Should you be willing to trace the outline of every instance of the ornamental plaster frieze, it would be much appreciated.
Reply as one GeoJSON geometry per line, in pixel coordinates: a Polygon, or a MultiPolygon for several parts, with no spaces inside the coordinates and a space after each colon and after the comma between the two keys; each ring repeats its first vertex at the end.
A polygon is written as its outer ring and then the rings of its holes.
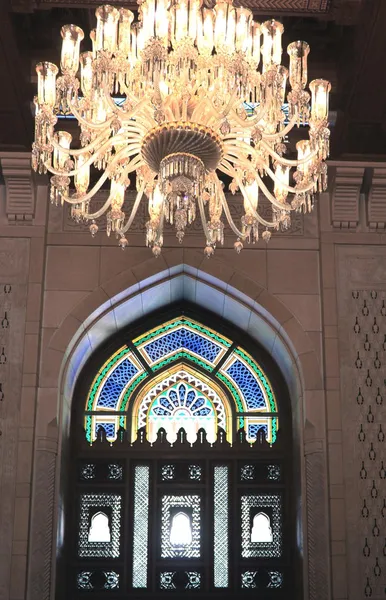
{"type": "Polygon", "coordinates": [[[5,210],[9,224],[24,225],[32,225],[35,212],[35,203],[36,191],[33,173],[31,169],[31,159],[29,153],[10,153],[7,155],[0,155],[0,162],[3,177],[5,181],[6,193],[6,201],[5,210]]]}
{"type": "Polygon", "coordinates": [[[367,215],[368,225],[370,229],[380,229],[384,230],[386,227],[386,167],[381,167],[379,168],[374,168],[373,173],[372,184],[370,189],[367,207],[367,215]]]}
{"type": "Polygon", "coordinates": [[[345,229],[355,229],[358,225],[360,219],[359,202],[360,194],[365,170],[364,166],[347,166],[343,165],[336,167],[336,172],[331,194],[331,208],[332,224],[334,228],[345,229]]]}

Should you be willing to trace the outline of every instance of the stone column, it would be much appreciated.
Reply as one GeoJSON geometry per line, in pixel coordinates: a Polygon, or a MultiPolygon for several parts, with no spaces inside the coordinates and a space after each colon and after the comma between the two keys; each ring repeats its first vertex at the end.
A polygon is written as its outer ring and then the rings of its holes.
{"type": "Polygon", "coordinates": [[[53,578],[53,552],[54,526],[56,509],[54,505],[55,497],[56,464],[57,456],[57,432],[56,421],[48,427],[47,437],[39,437],[36,442],[35,470],[29,552],[30,556],[28,591],[27,596],[28,600],[48,600],[51,596],[51,586],[53,578]]]}
{"type": "Polygon", "coordinates": [[[329,590],[329,579],[328,558],[329,554],[328,541],[328,524],[325,477],[327,471],[322,440],[314,440],[305,443],[306,481],[307,528],[308,572],[308,580],[309,600],[326,600],[330,597],[329,590]]]}

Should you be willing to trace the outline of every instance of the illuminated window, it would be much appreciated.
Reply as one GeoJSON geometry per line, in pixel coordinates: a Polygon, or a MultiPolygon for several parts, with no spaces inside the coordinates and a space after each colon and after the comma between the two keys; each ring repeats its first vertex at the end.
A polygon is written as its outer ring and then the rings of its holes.
{"type": "Polygon", "coordinates": [[[287,459],[292,449],[279,435],[279,414],[275,392],[268,377],[254,356],[235,339],[186,316],[179,316],[152,329],[136,337],[128,330],[110,355],[101,354],[100,367],[84,375],[76,390],[77,397],[87,399],[82,416],[85,435],[73,433],[73,450],[77,457],[71,517],[65,523],[79,522],[75,540],[69,532],[69,556],[73,547],[78,549],[69,563],[68,596],[78,600],[88,591],[102,591],[106,599],[113,589],[118,600],[140,592],[145,600],[158,600],[158,594],[183,592],[207,598],[213,590],[241,594],[255,588],[262,600],[274,588],[276,600],[286,600],[294,552],[283,552],[290,539],[284,528],[285,519],[290,523],[292,512],[286,484],[292,478],[287,459]]]}
{"type": "Polygon", "coordinates": [[[269,517],[263,513],[259,513],[254,516],[252,528],[251,533],[251,542],[262,543],[271,543],[273,540],[272,531],[269,517]]]}
{"type": "Polygon", "coordinates": [[[176,546],[189,546],[192,542],[192,533],[191,522],[190,518],[185,512],[180,512],[173,516],[170,532],[170,541],[171,545],[176,546]]]}
{"type": "Polygon", "coordinates": [[[88,536],[88,542],[111,542],[111,536],[109,524],[107,515],[101,512],[97,512],[91,519],[91,524],[88,536]]]}

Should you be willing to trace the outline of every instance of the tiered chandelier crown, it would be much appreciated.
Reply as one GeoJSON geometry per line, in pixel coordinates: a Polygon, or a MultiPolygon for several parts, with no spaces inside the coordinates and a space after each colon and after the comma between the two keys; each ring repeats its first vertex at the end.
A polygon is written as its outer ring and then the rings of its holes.
{"type": "Polygon", "coordinates": [[[146,224],[146,243],[157,257],[161,251],[165,220],[174,224],[179,242],[199,211],[206,241],[205,254],[210,257],[216,245],[224,242],[224,216],[235,235],[235,249],[240,252],[245,242],[257,242],[261,230],[263,240],[268,241],[272,231],[290,227],[291,211],[311,211],[316,192],[326,189],[327,169],[325,162],[329,149],[328,108],[330,83],[322,79],[312,80],[306,92],[309,45],[299,40],[288,45],[289,69],[281,65],[283,25],[277,21],[255,22],[251,10],[233,6],[232,0],[218,0],[213,9],[203,7],[201,0],[144,0],[139,2],[138,23],[129,9],[103,5],[96,9],[97,27],[90,33],[92,52],[79,53],[84,32],[75,25],[62,26],[61,76],[56,65],[45,62],[37,64],[38,88],[32,161],[35,171],[51,173],[51,201],[57,204],[69,203],[74,220],[88,222],[92,236],[98,232],[98,220],[105,212],[107,219],[107,234],[114,232],[123,248],[128,245],[127,236],[141,202],[147,197],[149,218],[146,224]],[[231,178],[230,192],[241,191],[245,211],[239,223],[234,223],[219,172],[231,178]],[[59,115],[73,114],[80,127],[80,142],[77,149],[71,148],[72,136],[67,131],[55,131],[59,115]],[[285,158],[287,137],[293,127],[308,124],[308,139],[296,142],[297,158],[285,158]],[[133,171],[136,175],[137,194],[133,206],[124,212],[125,194],[133,171]],[[111,192],[100,210],[93,209],[93,197],[109,179],[111,192]],[[272,220],[262,217],[258,194],[263,194],[272,205],[272,220]],[[90,168],[101,172],[98,180],[90,186],[90,168]]]}

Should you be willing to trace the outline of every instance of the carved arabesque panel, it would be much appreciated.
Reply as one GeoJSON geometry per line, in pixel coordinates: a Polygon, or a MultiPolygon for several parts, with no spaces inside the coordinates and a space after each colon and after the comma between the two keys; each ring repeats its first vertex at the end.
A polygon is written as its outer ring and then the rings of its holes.
{"type": "Polygon", "coordinates": [[[359,554],[361,597],[365,598],[369,597],[376,598],[384,597],[386,569],[386,540],[385,536],[386,502],[386,464],[385,441],[386,419],[386,292],[374,290],[367,291],[353,291],[351,297],[351,311],[352,319],[350,335],[351,370],[352,374],[351,405],[355,417],[357,429],[355,433],[357,438],[355,446],[357,450],[355,457],[358,481],[359,497],[351,500],[357,502],[359,539],[361,547],[357,549],[359,554]]]}

